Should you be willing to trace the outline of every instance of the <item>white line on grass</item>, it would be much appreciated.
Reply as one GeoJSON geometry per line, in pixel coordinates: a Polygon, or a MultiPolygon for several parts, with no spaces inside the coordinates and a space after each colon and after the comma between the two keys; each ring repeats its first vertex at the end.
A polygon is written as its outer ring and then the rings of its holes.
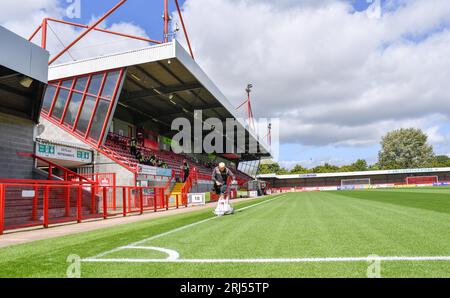
{"type": "MultiPolygon", "coordinates": [[[[132,247],[138,246],[146,242],[166,236],[175,233],[189,228],[218,218],[220,217],[212,217],[203,220],[186,225],[166,232],[159,234],[153,236],[133,243],[124,246],[118,247],[108,251],[102,253],[90,258],[84,260],[90,260],[103,257],[104,256],[124,249],[132,247]]],[[[245,210],[279,199],[287,195],[283,195],[277,196],[271,199],[265,200],[259,203],[244,207],[236,210],[237,212],[245,210]]]]}
{"type": "Polygon", "coordinates": [[[157,247],[143,246],[126,246],[122,248],[125,249],[129,249],[146,250],[150,250],[162,252],[167,254],[169,256],[164,260],[169,261],[173,261],[179,259],[179,254],[177,251],[170,249],[157,247]]]}
{"type": "Polygon", "coordinates": [[[362,262],[385,261],[413,261],[417,262],[430,261],[450,261],[450,256],[415,256],[411,257],[403,256],[384,256],[376,257],[370,256],[368,257],[342,257],[320,258],[280,258],[258,259],[127,259],[124,258],[120,259],[101,259],[91,258],[83,259],[84,262],[125,263],[303,263],[326,262],[362,262]]]}

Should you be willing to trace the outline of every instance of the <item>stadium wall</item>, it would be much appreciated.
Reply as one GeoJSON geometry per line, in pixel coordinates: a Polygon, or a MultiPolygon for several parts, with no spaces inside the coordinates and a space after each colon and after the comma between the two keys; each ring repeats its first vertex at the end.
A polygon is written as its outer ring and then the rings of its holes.
{"type": "Polygon", "coordinates": [[[0,112],[0,178],[21,179],[35,179],[37,174],[34,173],[34,163],[33,159],[17,155],[18,151],[30,153],[34,152],[34,148],[35,144],[33,139],[35,124],[33,121],[0,112]]]}
{"type": "MultiPolygon", "coordinates": [[[[135,175],[130,171],[117,163],[103,154],[94,149],[94,173],[117,173],[117,178],[116,183],[120,186],[135,186],[135,175]]],[[[83,146],[88,145],[69,133],[42,117],[41,116],[40,123],[45,128],[43,132],[39,134],[39,138],[45,139],[49,141],[62,141],[83,146]]]]}
{"type": "Polygon", "coordinates": [[[95,151],[94,156],[94,173],[116,173],[116,185],[121,186],[135,186],[135,174],[131,172],[111,159],[97,151],[95,151]]]}
{"type": "Polygon", "coordinates": [[[46,119],[42,117],[39,119],[40,126],[44,128],[42,132],[38,134],[38,138],[44,139],[48,141],[61,141],[82,146],[86,146],[87,145],[76,137],[70,134],[61,128],[55,125],[46,119]]]}

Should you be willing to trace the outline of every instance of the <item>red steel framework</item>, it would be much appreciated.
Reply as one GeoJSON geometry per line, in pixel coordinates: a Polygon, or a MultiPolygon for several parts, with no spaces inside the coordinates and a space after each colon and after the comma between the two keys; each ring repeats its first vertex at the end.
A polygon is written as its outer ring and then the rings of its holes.
{"type": "MultiPolygon", "coordinates": [[[[29,38],[31,42],[40,31],[41,33],[41,47],[45,49],[47,48],[48,22],[54,22],[62,24],[87,29],[80,33],[80,35],[76,38],[60,52],[50,59],[49,66],[59,59],[89,33],[92,31],[96,31],[123,37],[148,42],[154,44],[169,43],[169,26],[170,22],[169,9],[169,0],[164,0],[164,24],[163,41],[136,36],[104,29],[98,27],[101,23],[126,2],[128,0],[122,0],[91,25],[88,25],[51,18],[44,18],[42,22],[29,38]]],[[[174,0],[180,20],[190,54],[194,60],[194,56],[180,6],[178,0],[174,0]]]]}
{"type": "Polygon", "coordinates": [[[254,131],[256,127],[255,126],[254,117],[252,109],[251,100],[251,90],[253,87],[253,85],[249,83],[246,89],[247,97],[245,101],[235,109],[237,110],[244,106],[245,104],[247,107],[247,116],[249,128],[253,128],[254,131]]]}
{"type": "MultiPolygon", "coordinates": [[[[119,96],[118,92],[125,73],[125,69],[114,69],[106,71],[90,74],[49,82],[49,86],[46,92],[50,92],[49,87],[55,88],[55,92],[52,97],[50,107],[47,109],[45,101],[40,115],[58,126],[63,128],[70,133],[92,145],[97,149],[102,145],[113,109],[119,96]],[[104,118],[98,139],[93,138],[91,134],[92,127],[100,102],[108,102],[109,104],[106,114],[104,118]],[[86,102],[86,98],[95,99],[94,106],[90,112],[86,130],[80,129],[79,124],[80,118],[85,108],[88,108],[86,102]],[[73,96],[81,96],[81,100],[76,108],[76,116],[72,125],[66,123],[66,118],[71,104],[74,100],[73,96]],[[102,76],[101,83],[96,95],[89,92],[93,78],[102,76]],[[54,111],[57,101],[65,100],[61,118],[54,115],[54,111]],[[103,94],[107,83],[110,85],[115,84],[110,98],[103,94]],[[75,89],[76,84],[84,79],[87,80],[83,90],[75,89]],[[60,97],[61,91],[68,92],[67,97],[60,97]],[[113,79],[116,74],[117,76],[115,81],[108,80],[112,75],[113,79]],[[63,86],[64,83],[70,83],[71,88],[63,86]]],[[[49,93],[50,97],[53,94],[49,93]]]]}

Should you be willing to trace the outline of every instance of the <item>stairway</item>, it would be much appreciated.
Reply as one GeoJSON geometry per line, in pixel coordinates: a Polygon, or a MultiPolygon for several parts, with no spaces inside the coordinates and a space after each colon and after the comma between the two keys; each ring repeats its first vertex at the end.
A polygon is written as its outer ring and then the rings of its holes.
{"type": "Polygon", "coordinates": [[[181,197],[182,191],[183,183],[178,183],[180,182],[176,183],[175,184],[169,196],[169,207],[175,207],[177,203],[176,204],[177,195],[178,197],[178,203],[181,207],[182,203],[182,195],[181,197]]]}

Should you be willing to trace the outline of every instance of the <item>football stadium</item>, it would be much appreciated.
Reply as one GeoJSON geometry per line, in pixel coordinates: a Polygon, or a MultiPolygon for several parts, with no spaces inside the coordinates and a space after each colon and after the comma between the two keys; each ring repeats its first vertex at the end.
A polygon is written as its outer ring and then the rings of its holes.
{"type": "Polygon", "coordinates": [[[370,168],[363,170],[293,173],[261,172],[261,163],[275,158],[272,141],[272,124],[265,126],[262,133],[255,126],[251,103],[253,86],[247,82],[235,87],[246,100],[240,108],[232,104],[198,63],[188,33],[189,24],[183,18],[183,6],[177,1],[160,1],[164,8],[162,41],[108,29],[100,24],[129,4],[122,0],[88,24],[45,16],[38,28],[29,28],[28,40],[0,25],[0,268],[0,277],[51,278],[266,278],[331,277],[450,278],[450,166],[370,168]],[[61,62],[77,44],[92,33],[144,42],[149,46],[61,62]],[[52,23],[77,29],[78,36],[58,52],[50,51],[52,23]],[[174,36],[172,14],[179,19],[176,30],[180,40],[174,36]],[[245,108],[246,118],[242,119],[238,111],[245,108]],[[213,148],[205,148],[206,139],[213,148]]]}

